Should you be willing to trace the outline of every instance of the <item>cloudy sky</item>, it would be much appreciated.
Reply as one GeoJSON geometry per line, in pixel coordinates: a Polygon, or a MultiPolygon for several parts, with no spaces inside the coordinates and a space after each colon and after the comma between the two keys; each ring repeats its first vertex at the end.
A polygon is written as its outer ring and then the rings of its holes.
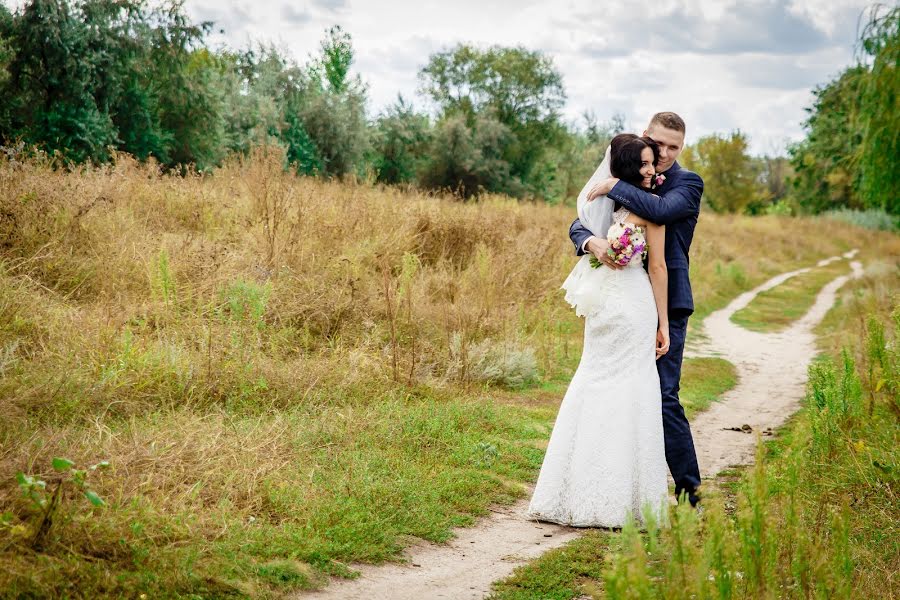
{"type": "Polygon", "coordinates": [[[788,141],[802,138],[802,124],[814,85],[826,82],[852,62],[858,21],[867,0],[660,0],[653,2],[578,0],[305,0],[187,0],[186,6],[193,19],[215,21],[213,43],[240,47],[257,40],[272,42],[290,52],[300,63],[316,52],[327,27],[337,23],[352,35],[356,56],[354,67],[369,87],[370,109],[374,114],[401,94],[426,109],[424,100],[416,96],[417,74],[432,53],[463,43],[528,47],[549,53],[563,75],[568,98],[564,117],[573,122],[590,109],[603,121],[621,112],[629,129],[641,131],[651,113],[671,109],[683,115],[688,125],[688,143],[705,134],[740,129],[749,135],[754,153],[781,153],[788,141]]]}

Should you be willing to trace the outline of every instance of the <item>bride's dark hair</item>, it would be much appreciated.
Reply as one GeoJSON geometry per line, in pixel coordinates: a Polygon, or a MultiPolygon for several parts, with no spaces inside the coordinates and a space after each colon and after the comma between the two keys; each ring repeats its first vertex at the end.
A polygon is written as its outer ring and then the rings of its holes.
{"type": "Polygon", "coordinates": [[[643,177],[640,172],[643,161],[641,156],[643,149],[649,147],[653,153],[653,164],[655,168],[658,163],[659,157],[659,150],[657,144],[648,137],[641,137],[627,132],[614,137],[610,143],[610,171],[613,176],[618,178],[637,187],[641,187],[643,177]]]}

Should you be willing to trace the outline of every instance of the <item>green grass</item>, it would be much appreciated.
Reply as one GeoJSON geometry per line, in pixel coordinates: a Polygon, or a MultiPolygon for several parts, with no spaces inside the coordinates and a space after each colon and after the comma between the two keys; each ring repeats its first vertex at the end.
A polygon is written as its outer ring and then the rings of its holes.
{"type": "Polygon", "coordinates": [[[723,394],[734,387],[737,383],[737,372],[735,366],[724,359],[711,357],[687,358],[683,362],[680,397],[681,402],[689,419],[699,412],[706,409],[723,394]]]}
{"type": "Polygon", "coordinates": [[[758,294],[748,306],[736,312],[731,318],[733,322],[747,329],[760,332],[773,332],[782,331],[806,314],[814,302],[818,291],[825,285],[837,277],[849,273],[849,267],[846,261],[841,260],[824,267],[814,267],[809,271],[795,276],[772,289],[758,294]]]}
{"type": "Polygon", "coordinates": [[[615,536],[607,531],[589,530],[585,534],[562,547],[551,550],[524,566],[517,568],[511,576],[495,584],[489,600],[568,600],[582,594],[585,585],[589,586],[601,578],[605,559],[609,552],[609,545],[615,536]]]}
{"type": "MultiPolygon", "coordinates": [[[[523,494],[524,486],[540,465],[551,411],[494,404],[489,398],[385,393],[369,399],[358,398],[322,411],[301,407],[275,416],[231,420],[216,426],[178,410],[134,422],[121,422],[107,432],[113,440],[156,429],[171,430],[170,445],[203,453],[204,438],[233,437],[238,447],[243,434],[270,426],[274,469],[265,463],[240,465],[240,452],[219,467],[225,480],[221,489],[192,486],[154,502],[178,511],[176,518],[162,518],[155,507],[127,499],[128,494],[107,491],[108,508],[83,512],[76,498],[44,548],[46,568],[32,572],[30,554],[19,545],[31,533],[31,511],[20,498],[20,514],[0,527],[17,535],[0,542],[0,589],[13,596],[78,595],[87,588],[111,596],[128,595],[130,589],[153,595],[220,595],[226,588],[241,594],[264,595],[283,589],[311,589],[325,584],[322,573],[352,576],[348,563],[359,561],[377,563],[396,559],[410,536],[438,542],[447,540],[453,527],[470,524],[493,503],[510,503],[523,494]],[[261,472],[249,490],[226,471],[240,467],[261,472]],[[248,504],[243,494],[252,494],[256,499],[248,504]],[[293,458],[302,449],[304,461],[293,458]],[[62,541],[76,539],[74,547],[62,541]]],[[[164,452],[158,466],[136,458],[133,467],[146,469],[148,482],[159,476],[158,468],[179,468],[177,464],[167,465],[164,452]]],[[[104,484],[130,465],[117,462],[104,484]]]]}
{"type": "Polygon", "coordinates": [[[818,218],[835,220],[861,227],[876,230],[893,231],[895,232],[900,231],[900,219],[896,215],[892,215],[881,209],[858,210],[848,209],[833,209],[821,214],[818,218]]]}

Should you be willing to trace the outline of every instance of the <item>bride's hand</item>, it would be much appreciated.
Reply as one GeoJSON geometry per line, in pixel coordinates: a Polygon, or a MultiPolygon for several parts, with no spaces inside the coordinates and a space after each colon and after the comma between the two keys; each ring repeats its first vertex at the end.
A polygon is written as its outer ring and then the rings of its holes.
{"type": "Polygon", "coordinates": [[[596,184],[589,190],[587,197],[588,201],[592,201],[598,197],[603,196],[608,194],[619,180],[618,178],[609,178],[596,184]]]}
{"type": "Polygon", "coordinates": [[[587,242],[586,251],[592,254],[604,265],[612,269],[617,270],[623,269],[625,267],[613,261],[609,256],[607,252],[610,243],[607,240],[594,236],[587,242]]]}
{"type": "Polygon", "coordinates": [[[659,328],[657,332],[656,347],[656,356],[657,360],[668,352],[670,343],[668,327],[663,328],[659,328]]]}

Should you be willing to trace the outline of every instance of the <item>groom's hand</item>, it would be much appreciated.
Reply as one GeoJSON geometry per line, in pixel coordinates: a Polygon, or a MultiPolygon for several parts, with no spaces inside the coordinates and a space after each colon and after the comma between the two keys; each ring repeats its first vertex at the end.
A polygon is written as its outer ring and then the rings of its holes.
{"type": "Polygon", "coordinates": [[[613,261],[607,252],[610,243],[606,240],[595,236],[588,240],[586,247],[586,250],[595,256],[601,263],[610,268],[618,270],[624,268],[623,266],[613,261]]]}
{"type": "Polygon", "coordinates": [[[587,196],[588,201],[591,201],[601,196],[607,195],[619,181],[619,178],[609,178],[597,184],[590,189],[587,196]]]}

